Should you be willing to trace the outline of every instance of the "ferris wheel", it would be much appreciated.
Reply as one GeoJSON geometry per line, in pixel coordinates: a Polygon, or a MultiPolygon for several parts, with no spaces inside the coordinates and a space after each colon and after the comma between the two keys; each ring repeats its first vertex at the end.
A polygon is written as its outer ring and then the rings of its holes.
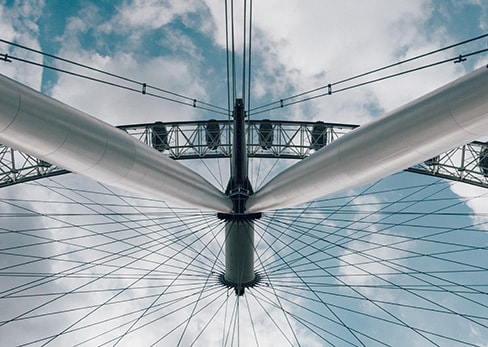
{"type": "MultiPolygon", "coordinates": [[[[250,118],[245,86],[240,97],[229,88],[228,120],[216,120],[160,122],[112,126],[0,75],[0,142],[2,210],[1,289],[0,300],[6,309],[0,321],[0,336],[10,345],[57,345],[300,346],[479,345],[488,334],[487,215],[467,212],[467,205],[479,195],[463,203],[453,197],[447,181],[488,188],[488,146],[479,140],[488,133],[488,69],[483,67],[371,123],[363,125],[250,118]],[[10,197],[14,189],[20,189],[26,198],[10,197]]],[[[332,84],[323,89],[332,95],[332,84]]],[[[275,106],[284,107],[282,99],[275,106]]]]}

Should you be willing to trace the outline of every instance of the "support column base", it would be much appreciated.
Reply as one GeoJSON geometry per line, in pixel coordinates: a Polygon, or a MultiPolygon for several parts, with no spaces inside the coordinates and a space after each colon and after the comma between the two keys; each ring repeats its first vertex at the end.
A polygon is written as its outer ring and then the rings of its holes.
{"type": "Polygon", "coordinates": [[[219,282],[223,285],[228,288],[234,288],[236,295],[240,296],[244,295],[245,289],[246,288],[250,288],[254,287],[260,283],[262,278],[260,274],[255,272],[255,276],[253,280],[245,283],[235,283],[227,280],[224,273],[220,273],[218,277],[219,282]]]}

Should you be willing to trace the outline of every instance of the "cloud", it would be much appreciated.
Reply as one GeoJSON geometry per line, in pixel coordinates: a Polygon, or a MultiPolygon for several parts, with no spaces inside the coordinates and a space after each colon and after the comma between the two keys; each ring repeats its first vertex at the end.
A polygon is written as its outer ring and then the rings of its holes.
{"type": "MultiPolygon", "coordinates": [[[[210,273],[211,260],[219,252],[211,234],[217,236],[222,244],[222,228],[200,227],[200,219],[195,226],[195,210],[178,216],[168,208],[155,207],[156,202],[127,197],[123,191],[111,197],[100,194],[109,192],[93,182],[78,179],[73,175],[46,182],[49,189],[32,183],[25,192],[24,199],[44,197],[46,204],[36,204],[37,217],[23,221],[32,221],[33,234],[57,241],[41,248],[46,261],[39,262],[40,268],[28,267],[43,277],[47,284],[30,290],[22,290],[18,294],[28,296],[15,298],[6,303],[2,312],[7,317],[14,315],[13,310],[20,314],[40,306],[24,315],[26,319],[8,324],[12,345],[56,334],[69,327],[68,332],[57,337],[52,343],[60,345],[71,344],[101,335],[89,343],[101,343],[112,338],[117,339],[132,324],[131,320],[141,317],[131,333],[122,339],[122,345],[149,345],[168,333],[165,343],[176,345],[192,312],[191,320],[182,340],[184,345],[188,345],[202,333],[197,345],[213,345],[221,340],[223,325],[233,327],[232,314],[237,297],[223,288],[214,288],[215,276],[210,273]],[[141,228],[137,220],[147,214],[156,218],[158,224],[141,228]],[[196,304],[206,275],[211,277],[200,301],[196,304]],[[140,217],[126,216],[116,211],[140,212],[140,217]],[[100,211],[89,217],[76,217],[77,213],[88,213],[93,210],[100,211]],[[163,210],[167,212],[164,219],[150,212],[158,211],[164,215],[163,210]],[[27,327],[29,331],[25,334],[17,330],[27,327]],[[72,201],[80,201],[82,205],[71,205],[72,201]],[[206,245],[213,249],[214,253],[209,253],[206,245]],[[29,294],[38,294],[30,301],[29,294]]],[[[270,292],[271,305],[258,294],[255,299],[249,290],[249,300],[240,297],[241,344],[254,345],[254,333],[247,312],[253,312],[252,318],[260,343],[270,346],[281,345],[294,337],[276,300],[270,292]],[[284,327],[286,337],[274,324],[284,327]]],[[[293,328],[305,347],[320,345],[303,328],[292,323],[293,328]]],[[[17,231],[23,227],[13,219],[12,229],[17,231]]],[[[2,281],[5,288],[12,288],[12,282],[2,281]]],[[[214,224],[215,220],[207,216],[207,222],[214,224]]],[[[232,329],[228,339],[233,340],[232,329]]]]}
{"type": "MultiPolygon", "coordinates": [[[[39,28],[37,22],[41,16],[44,5],[44,0],[35,0],[27,2],[14,1],[12,7],[8,7],[0,5],[0,31],[2,39],[20,44],[40,51],[39,36],[39,28]]],[[[27,66],[15,61],[11,63],[1,63],[2,73],[23,83],[36,89],[41,89],[42,73],[39,68],[31,66],[27,66]]],[[[40,63],[42,60],[39,55],[19,49],[14,47],[1,44],[0,48],[2,53],[7,54],[40,63]]]]}
{"type": "Polygon", "coordinates": [[[450,182],[450,188],[459,198],[463,200],[466,204],[475,214],[471,217],[473,221],[473,225],[476,225],[485,230],[488,231],[488,212],[487,208],[488,204],[488,193],[486,190],[486,188],[478,187],[458,182],[450,182]]]}
{"type": "MultiPolygon", "coordinates": [[[[253,8],[253,105],[257,106],[270,101],[278,101],[283,98],[386,65],[454,42],[446,27],[440,26],[433,31],[429,22],[435,8],[431,1],[420,0],[399,3],[384,1],[374,1],[345,4],[335,2],[317,1],[308,2],[306,6],[298,2],[290,1],[285,3],[277,1],[255,4],[253,8]]],[[[354,90],[283,109],[258,117],[285,117],[295,119],[318,119],[362,124],[374,117],[391,110],[448,82],[460,75],[464,71],[453,64],[452,66],[429,70],[413,75],[363,87],[354,90]]],[[[215,1],[207,1],[214,23],[213,35],[215,44],[225,48],[225,22],[221,19],[224,12],[223,4],[215,1]]],[[[236,17],[236,24],[238,45],[242,40],[241,17],[236,17]]],[[[388,73],[396,73],[412,66],[408,66],[391,69],[388,73]]],[[[428,63],[433,60],[425,59],[421,63],[428,63]]],[[[442,54],[435,59],[442,59],[446,56],[442,54]]],[[[336,86],[341,88],[348,84],[336,86]]]]}
{"type": "Polygon", "coordinates": [[[113,20],[116,25],[124,26],[127,30],[140,28],[143,30],[148,30],[160,28],[170,23],[177,17],[185,16],[189,13],[193,13],[201,11],[202,7],[201,2],[196,0],[184,1],[171,0],[162,2],[155,0],[136,0],[131,2],[126,2],[119,8],[117,13],[113,20]]]}
{"type": "MultiPolygon", "coordinates": [[[[381,225],[377,223],[382,221],[384,217],[375,211],[382,211],[387,205],[378,194],[355,197],[350,203],[357,214],[351,220],[355,222],[345,232],[359,239],[349,241],[346,247],[338,259],[341,266],[339,272],[341,278],[346,286],[350,286],[369,299],[395,302],[398,298],[393,297],[390,291],[376,290],[375,286],[387,285],[393,281],[392,263],[397,267],[401,267],[405,262],[391,259],[400,258],[408,254],[408,247],[402,247],[402,250],[392,248],[388,246],[395,242],[400,235],[394,233],[390,234],[389,230],[379,230],[381,225]],[[356,228],[368,233],[368,237],[358,237],[356,228]]],[[[363,302],[365,309],[369,307],[371,303],[363,302]]]]}
{"type": "Polygon", "coordinates": [[[58,316],[51,317],[47,316],[41,325],[36,319],[28,319],[27,317],[38,314],[40,310],[29,313],[34,307],[41,306],[44,302],[34,299],[44,293],[56,293],[59,289],[56,282],[49,277],[54,272],[53,263],[48,260],[55,248],[55,241],[58,237],[53,229],[56,224],[37,215],[36,211],[39,206],[39,198],[42,194],[44,201],[50,200],[52,196],[51,192],[40,190],[34,187],[20,186],[11,186],[13,187],[2,188],[0,206],[1,214],[11,214],[11,218],[2,215],[2,223],[0,229],[2,235],[0,266],[2,274],[10,272],[17,275],[3,276],[1,285],[2,307],[1,321],[18,317],[8,324],[9,334],[3,334],[2,343],[6,345],[19,345],[19,339],[35,339],[46,334],[49,328],[59,326],[62,322],[62,317],[58,316]]]}
{"type": "MultiPolygon", "coordinates": [[[[195,110],[190,107],[185,107],[178,104],[142,94],[92,82],[62,75],[52,90],[52,96],[72,106],[109,122],[113,125],[153,122],[158,120],[169,121],[174,119],[189,120],[197,117],[195,110]]],[[[153,86],[160,86],[171,91],[185,91],[186,95],[191,95],[201,100],[205,96],[198,77],[194,76],[189,66],[172,58],[154,58],[141,64],[131,55],[122,54],[111,57],[103,57],[86,52],[76,51],[77,57],[84,56],[85,62],[92,66],[126,76],[137,75],[137,79],[153,86]],[[154,71],[159,71],[155,77],[154,71]]],[[[191,104],[191,101],[179,99],[171,95],[152,90],[152,93],[191,104]]],[[[137,90],[140,86],[129,83],[129,87],[137,90]]],[[[72,56],[68,52],[65,56],[72,56]]]]}
{"type": "MultiPolygon", "coordinates": [[[[192,99],[207,100],[206,84],[196,67],[189,59],[182,59],[170,53],[156,58],[140,52],[138,47],[131,51],[124,43],[115,44],[107,54],[98,53],[92,46],[84,47],[81,37],[89,27],[108,25],[113,19],[92,16],[87,19],[81,15],[88,9],[84,7],[80,12],[80,16],[69,18],[66,31],[59,39],[63,42],[58,55],[98,69],[129,78],[136,81],[190,97],[190,100],[180,98],[149,88],[148,92],[192,105],[192,99]]],[[[141,94],[65,75],[60,75],[53,85],[51,91],[52,96],[74,107],[101,118],[115,125],[170,120],[176,119],[185,120],[197,118],[197,110],[179,104],[142,94],[142,86],[140,85],[112,78],[82,69],[61,64],[58,66],[83,74],[102,79],[137,90],[141,90],[141,94]]],[[[185,50],[188,56],[198,58],[194,45],[189,38],[175,32],[168,35],[171,39],[179,44],[178,53],[185,50]]],[[[102,32],[95,35],[94,47],[98,46],[96,40],[101,42],[109,37],[102,32]]],[[[123,27],[116,35],[122,35],[127,28],[123,27]]]]}

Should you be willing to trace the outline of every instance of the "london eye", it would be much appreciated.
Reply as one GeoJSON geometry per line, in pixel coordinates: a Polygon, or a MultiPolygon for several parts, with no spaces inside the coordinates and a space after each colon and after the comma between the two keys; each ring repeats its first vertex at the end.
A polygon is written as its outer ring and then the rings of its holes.
{"type": "MultiPolygon", "coordinates": [[[[220,51],[225,73],[217,92],[224,91],[224,106],[87,64],[46,52],[2,37],[1,66],[29,66],[84,85],[132,96],[142,104],[149,98],[171,109],[203,114],[190,120],[171,115],[146,121],[138,118],[114,125],[49,96],[19,82],[19,78],[0,76],[0,260],[1,290],[0,337],[2,344],[16,346],[173,346],[482,346],[488,337],[487,203],[488,173],[488,70],[486,62],[471,65],[450,80],[382,115],[371,106],[372,119],[362,122],[331,120],[326,117],[296,118],[319,102],[350,96],[370,85],[401,84],[404,78],[436,69],[437,73],[485,58],[486,33],[345,76],[299,91],[274,98],[259,86],[259,67],[264,68],[254,50],[272,52],[270,47],[259,47],[263,28],[252,26],[261,5],[246,1],[238,5],[229,0],[221,5],[224,43],[220,51]]],[[[192,20],[189,14],[179,24],[192,20]]]]}

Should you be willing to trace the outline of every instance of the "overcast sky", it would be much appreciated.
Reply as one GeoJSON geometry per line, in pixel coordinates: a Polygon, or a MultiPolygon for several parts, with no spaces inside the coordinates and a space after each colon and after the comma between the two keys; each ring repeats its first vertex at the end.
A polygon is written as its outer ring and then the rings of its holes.
{"type": "MultiPolygon", "coordinates": [[[[362,1],[286,0],[265,0],[253,2],[252,26],[251,109],[424,53],[484,34],[488,31],[488,6],[485,0],[374,0],[362,1]]],[[[226,27],[224,0],[180,0],[88,1],[38,0],[25,1],[0,0],[0,38],[116,74],[227,109],[226,27]]],[[[0,61],[0,72],[113,125],[162,121],[218,118],[223,120],[226,116],[128,91],[15,61],[9,63],[0,61]]],[[[256,119],[321,120],[331,122],[363,124],[487,63],[487,54],[470,56],[463,64],[450,63],[302,103],[250,116],[256,119]]],[[[1,191],[2,199],[23,197],[30,208],[61,213],[86,210],[70,210],[70,206],[39,205],[34,200],[62,200],[58,190],[23,187],[1,191]]],[[[469,222],[487,222],[481,216],[488,213],[486,200],[478,197],[486,193],[482,190],[459,184],[447,185],[441,196],[446,199],[459,196],[464,213],[470,208],[479,215],[469,222]]],[[[457,338],[484,346],[488,340],[486,286],[481,299],[485,312],[476,307],[469,313],[481,315],[483,324],[473,325],[470,320],[463,321],[457,338]]],[[[413,62],[395,67],[385,74],[394,73],[486,48],[487,38],[413,62]]],[[[22,58],[93,76],[99,75],[0,42],[0,53],[22,58]]],[[[276,316],[275,324],[261,311],[256,317],[266,346],[283,342],[283,335],[276,331],[276,325],[287,324],[285,315],[276,316]]],[[[368,263],[359,275],[354,267],[343,267],[340,271],[348,285],[378,283],[371,277],[364,279],[363,274],[388,272],[386,267],[368,263]]],[[[242,97],[240,88],[243,38],[242,3],[235,1],[235,43],[238,65],[238,97],[242,97]]],[[[297,334],[307,346],[322,346],[325,342],[294,322],[297,334]]],[[[384,202],[387,198],[367,195],[354,202],[358,212],[384,202]]],[[[370,298],[393,302],[414,299],[365,289],[362,294],[370,298]]],[[[389,235],[373,233],[380,227],[372,226],[369,244],[388,244],[394,241],[389,235]]],[[[17,300],[4,302],[11,317],[30,308],[30,302],[22,301],[16,312],[17,300]]],[[[29,229],[32,220],[21,221],[5,219],[6,231],[29,229]]],[[[45,257],[71,249],[65,245],[52,245],[56,250],[39,247],[37,255],[45,257]]],[[[338,251],[337,255],[345,264],[365,261],[359,255],[338,251]]],[[[399,256],[393,248],[381,248],[374,256],[380,259],[394,259],[399,256]]],[[[436,331],[444,322],[430,322],[428,316],[418,321],[428,331],[436,331]]],[[[41,320],[30,319],[28,327],[34,331],[33,336],[42,336],[41,320]]],[[[383,341],[392,341],[395,333],[374,331],[373,335],[383,341]]],[[[45,323],[59,333],[62,318],[56,316],[45,323]]],[[[36,262],[29,271],[60,271],[36,262]]],[[[207,315],[190,328],[189,337],[205,324],[207,315]]],[[[156,342],[158,334],[152,329],[143,344],[156,342]]],[[[95,190],[94,183],[83,180],[74,185],[95,190]]],[[[481,242],[486,253],[487,237],[478,237],[471,242],[481,242]]],[[[10,326],[4,322],[0,328],[0,340],[10,326]]],[[[18,211],[14,206],[3,202],[4,211],[18,211]]],[[[403,251],[417,251],[416,246],[412,241],[403,251]]],[[[454,327],[458,321],[449,317],[444,324],[454,327]]],[[[488,276],[484,270],[479,283],[488,284],[488,276]]],[[[77,260],[86,261],[92,254],[83,252],[77,260]]],[[[67,287],[53,285],[49,290],[68,291],[67,287]]],[[[16,245],[18,241],[12,236],[4,245],[16,245]]],[[[350,248],[362,250],[364,245],[352,242],[350,248]]],[[[416,334],[420,345],[431,342],[416,334]]],[[[16,325],[12,331],[19,333],[26,327],[16,325]]],[[[57,302],[52,310],[61,310],[64,304],[57,302]]],[[[51,219],[45,226],[51,228],[58,222],[51,219]]],[[[10,262],[3,251],[2,266],[10,262]]],[[[326,325],[312,314],[311,321],[326,325]]],[[[212,343],[212,334],[207,334],[205,343],[212,343]]],[[[407,341],[397,341],[396,345],[412,345],[407,341]]],[[[72,177],[62,183],[72,183],[77,179],[72,177]]],[[[364,311],[378,314],[373,307],[364,311]]],[[[398,266],[407,266],[407,262],[398,261],[398,266]]],[[[12,281],[3,288],[14,288],[12,281]]],[[[22,340],[11,339],[10,343],[15,344],[22,340]]],[[[395,182],[394,177],[384,185],[395,182]]],[[[50,300],[47,295],[39,300],[50,300]]]]}

